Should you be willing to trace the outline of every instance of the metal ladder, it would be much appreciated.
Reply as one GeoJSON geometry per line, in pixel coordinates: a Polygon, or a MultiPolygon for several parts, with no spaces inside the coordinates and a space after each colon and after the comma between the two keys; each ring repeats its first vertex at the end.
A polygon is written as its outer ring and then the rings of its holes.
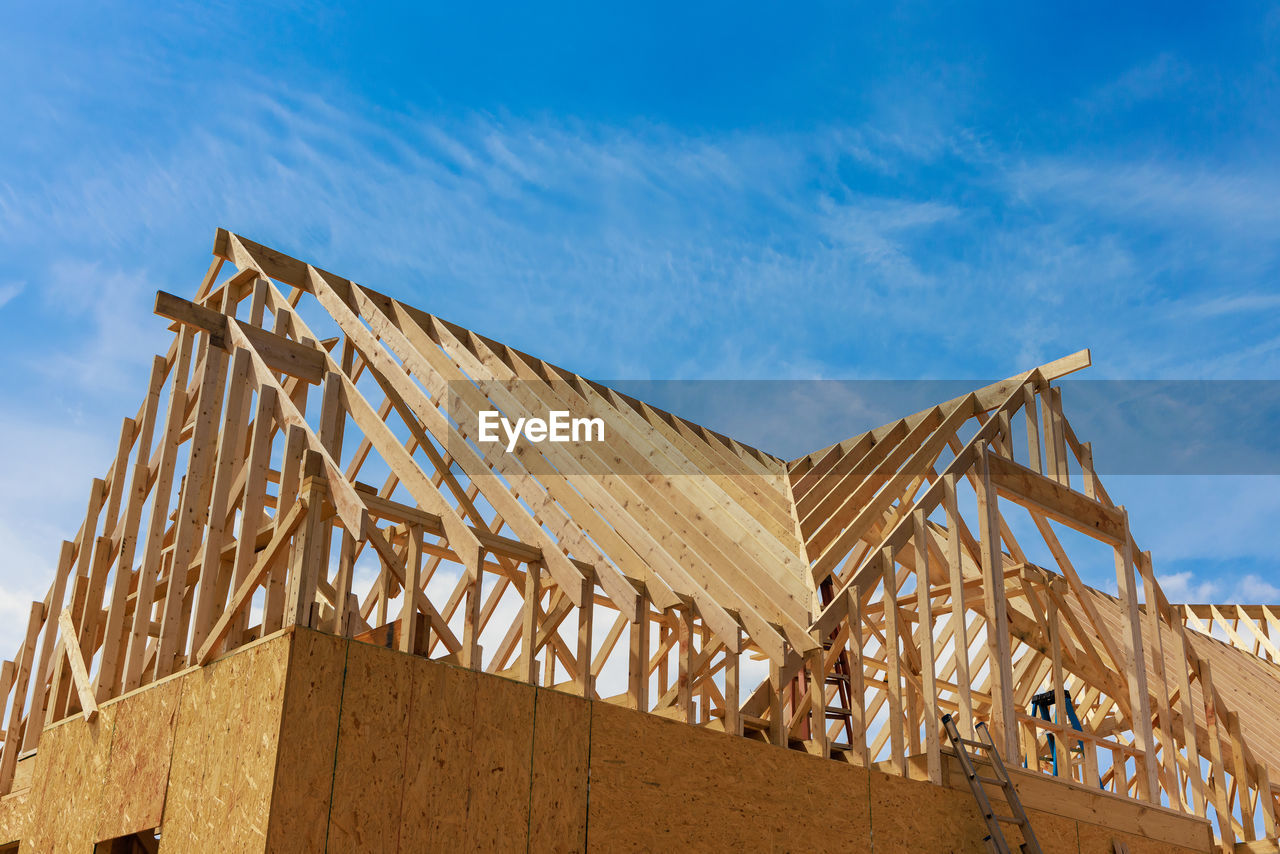
{"type": "Polygon", "coordinates": [[[961,736],[951,715],[946,713],[941,719],[989,831],[984,840],[996,854],[1012,854],[1001,827],[1002,823],[1015,825],[1021,830],[1024,842],[1019,846],[1022,854],[1043,854],[1015,789],[985,724],[981,721],[974,726],[980,740],[965,739],[961,736]],[[998,815],[994,811],[983,784],[999,786],[1012,811],[1012,816],[998,815]],[[995,777],[980,776],[973,765],[975,757],[966,747],[973,747],[985,752],[987,760],[993,768],[995,777]]]}

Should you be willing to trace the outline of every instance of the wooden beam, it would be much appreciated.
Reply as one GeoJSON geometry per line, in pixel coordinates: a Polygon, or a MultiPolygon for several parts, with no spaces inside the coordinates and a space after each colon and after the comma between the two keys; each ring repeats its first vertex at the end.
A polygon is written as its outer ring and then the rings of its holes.
{"type": "MultiPolygon", "coordinates": [[[[241,324],[242,331],[251,340],[265,362],[275,371],[299,378],[311,384],[317,384],[322,380],[325,370],[324,358],[312,348],[249,324],[241,324]]],[[[228,327],[233,318],[163,291],[157,291],[154,313],[209,334],[211,346],[230,352],[235,346],[228,327]]]]}

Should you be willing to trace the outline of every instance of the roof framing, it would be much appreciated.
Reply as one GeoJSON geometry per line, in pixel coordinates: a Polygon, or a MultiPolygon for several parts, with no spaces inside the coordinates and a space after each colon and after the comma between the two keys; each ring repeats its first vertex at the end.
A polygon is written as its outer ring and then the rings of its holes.
{"type": "Polygon", "coordinates": [[[0,668],[4,721],[0,791],[10,791],[19,754],[37,747],[43,726],[71,714],[96,715],[98,704],[291,626],[304,625],[845,761],[941,780],[940,714],[951,711],[966,732],[986,720],[1005,755],[1035,770],[1166,809],[1212,818],[1223,848],[1275,840],[1279,789],[1270,782],[1280,751],[1280,606],[1169,604],[1157,581],[1151,553],[1142,551],[1066,417],[1056,380],[1091,364],[1084,350],[788,462],[348,280],[221,229],[211,265],[190,300],[160,292],[154,311],[174,324],[172,345],[157,357],[138,413],[123,421],[114,459],[90,488],[84,524],[62,548],[50,592],[32,606],[22,645],[0,668]],[[509,413],[559,410],[608,420],[610,443],[535,444],[509,455],[479,441],[473,424],[487,408],[509,413]],[[1118,597],[1087,587],[1076,564],[1100,555],[1115,567],[1118,597]],[[1082,731],[1032,714],[1032,697],[1045,692],[1077,709],[1082,731]],[[1035,566],[1014,531],[1033,531],[1055,566],[1035,566]]]}

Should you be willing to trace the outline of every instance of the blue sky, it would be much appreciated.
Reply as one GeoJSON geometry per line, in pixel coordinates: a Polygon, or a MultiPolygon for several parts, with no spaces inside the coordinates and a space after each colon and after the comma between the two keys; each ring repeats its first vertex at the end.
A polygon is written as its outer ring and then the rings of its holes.
{"type": "MultiPolygon", "coordinates": [[[[948,4],[780,7],[775,4],[494,6],[427,4],[381,9],[230,3],[9,5],[0,37],[0,351],[7,369],[0,378],[0,615],[19,615],[44,588],[61,539],[74,533],[90,478],[103,472],[122,416],[135,412],[151,354],[164,346],[163,324],[149,313],[155,289],[191,293],[206,265],[215,226],[226,226],[599,379],[997,378],[1089,346],[1097,379],[1280,379],[1280,10],[1268,4],[1064,4],[1060,9],[948,4]]],[[[1175,598],[1280,598],[1277,477],[1118,478],[1112,485],[1175,598]]]]}

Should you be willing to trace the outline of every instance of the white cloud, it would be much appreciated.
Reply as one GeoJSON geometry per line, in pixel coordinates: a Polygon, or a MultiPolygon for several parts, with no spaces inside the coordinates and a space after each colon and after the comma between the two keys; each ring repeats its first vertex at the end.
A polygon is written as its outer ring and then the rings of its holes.
{"type": "Polygon", "coordinates": [[[1240,579],[1237,585],[1239,595],[1234,601],[1255,604],[1271,604],[1280,603],[1280,587],[1254,574],[1249,574],[1240,579]]]}
{"type": "Polygon", "coordinates": [[[20,281],[15,281],[0,284],[0,309],[15,298],[22,293],[26,286],[26,282],[20,281]]]}
{"type": "Polygon", "coordinates": [[[1198,579],[1189,571],[1165,574],[1159,576],[1159,583],[1169,601],[1176,603],[1201,603],[1217,601],[1218,584],[1211,580],[1198,579]]]}

